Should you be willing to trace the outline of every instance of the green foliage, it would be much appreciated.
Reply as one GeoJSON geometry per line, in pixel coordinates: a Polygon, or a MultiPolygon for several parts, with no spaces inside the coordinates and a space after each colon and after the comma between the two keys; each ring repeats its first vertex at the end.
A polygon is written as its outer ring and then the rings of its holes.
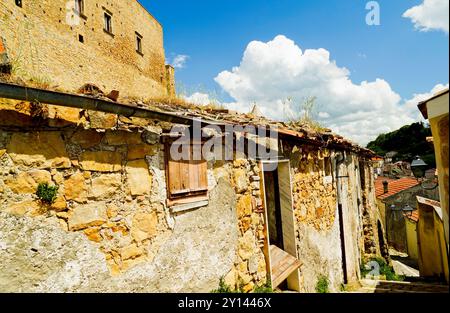
{"type": "MultiPolygon", "coordinates": [[[[242,286],[240,287],[236,290],[234,290],[229,286],[225,283],[224,277],[220,277],[219,285],[218,289],[211,291],[211,293],[220,293],[224,294],[239,293],[244,293],[242,286]]],[[[272,288],[271,283],[268,281],[267,283],[261,286],[256,286],[253,290],[252,292],[255,293],[261,294],[268,293],[272,293],[274,292],[272,288]]]]}
{"type": "Polygon", "coordinates": [[[243,291],[241,290],[232,290],[232,288],[225,283],[224,277],[221,277],[219,282],[219,286],[218,289],[211,291],[211,293],[223,293],[227,294],[232,293],[239,293],[243,291]]]}
{"type": "Polygon", "coordinates": [[[401,275],[397,275],[394,270],[393,267],[389,266],[385,260],[386,259],[384,259],[380,257],[376,257],[369,259],[366,263],[361,266],[361,273],[362,277],[366,277],[372,270],[366,265],[369,263],[374,261],[378,263],[380,267],[380,271],[379,275],[381,276],[385,276],[387,281],[404,281],[405,277],[401,275]]]}
{"type": "Polygon", "coordinates": [[[382,156],[391,151],[396,151],[398,154],[393,161],[412,161],[418,154],[431,167],[436,167],[433,146],[427,142],[426,138],[432,136],[430,127],[422,123],[418,122],[403,127],[393,132],[379,135],[377,139],[371,142],[367,146],[367,148],[372,150],[382,156]]]}
{"type": "Polygon", "coordinates": [[[52,204],[56,200],[59,187],[57,186],[51,186],[47,183],[40,183],[38,187],[36,195],[37,195],[40,200],[44,203],[48,204],[52,204]]]}
{"type": "Polygon", "coordinates": [[[320,275],[316,284],[316,286],[315,288],[317,293],[329,293],[329,281],[328,277],[324,276],[325,275],[320,275]]]}
{"type": "Polygon", "coordinates": [[[268,293],[272,293],[274,292],[270,281],[267,281],[267,283],[261,286],[257,286],[253,291],[254,293],[263,294],[268,293]]]}

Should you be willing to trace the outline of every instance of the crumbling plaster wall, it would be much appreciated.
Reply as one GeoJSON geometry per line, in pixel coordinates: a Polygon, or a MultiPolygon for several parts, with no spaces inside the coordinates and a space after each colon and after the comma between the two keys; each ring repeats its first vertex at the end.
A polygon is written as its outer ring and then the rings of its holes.
{"type": "MultiPolygon", "coordinates": [[[[264,211],[262,204],[260,186],[260,171],[258,163],[254,160],[250,160],[237,157],[232,164],[231,171],[231,182],[237,195],[236,210],[238,221],[239,236],[237,250],[235,257],[235,265],[231,271],[224,277],[225,283],[235,289],[240,289],[246,292],[253,290],[256,286],[260,286],[266,284],[268,279],[267,275],[266,262],[263,250],[265,240],[264,227],[264,211]]],[[[216,170],[223,173],[223,168],[220,168],[216,170]]]]}
{"type": "Polygon", "coordinates": [[[0,99],[0,216],[1,229],[9,230],[0,233],[0,255],[2,260],[0,282],[1,291],[44,291],[67,292],[91,291],[176,292],[208,292],[218,287],[219,278],[233,272],[237,283],[246,284],[249,291],[266,273],[260,270],[260,262],[257,241],[257,226],[242,225],[238,229],[238,217],[253,217],[252,225],[261,222],[247,207],[247,202],[236,197],[236,190],[243,194],[253,195],[253,190],[246,183],[250,181],[249,174],[245,172],[245,185],[233,175],[233,169],[242,166],[233,162],[221,163],[211,159],[208,163],[209,205],[195,210],[174,214],[165,206],[166,194],[164,147],[160,142],[160,132],[171,125],[140,119],[132,119],[94,112],[85,112],[52,106],[42,106],[47,117],[33,115],[33,108],[30,103],[0,99]],[[45,182],[59,186],[57,200],[50,206],[40,202],[35,194],[38,184],[45,182]],[[49,256],[53,261],[43,266],[49,256]],[[55,242],[48,241],[52,237],[57,238],[55,242]]]}
{"type": "MultiPolygon", "coordinates": [[[[33,223],[50,228],[49,233],[63,231],[55,236],[76,234],[78,239],[73,243],[83,245],[85,253],[98,263],[99,255],[105,257],[97,266],[100,279],[91,275],[78,265],[55,269],[56,276],[49,277],[49,272],[39,274],[30,290],[50,291],[138,291],[210,291],[218,286],[219,278],[223,276],[228,285],[250,291],[256,286],[266,283],[267,275],[263,251],[264,241],[264,219],[260,187],[260,170],[257,162],[236,156],[234,162],[217,160],[213,157],[208,160],[208,179],[211,198],[207,207],[175,214],[165,207],[166,193],[164,146],[160,144],[160,131],[170,129],[170,124],[141,119],[120,117],[110,114],[0,99],[0,174],[1,210],[5,219],[1,221],[23,234],[23,229],[35,228],[33,223]],[[37,201],[35,194],[38,183],[47,181],[60,186],[58,200],[51,206],[46,206],[37,201]],[[70,271],[75,271],[80,283],[73,286],[59,280],[50,288],[50,282],[60,276],[75,275],[70,271]],[[93,255],[92,247],[102,254],[93,255]]],[[[339,291],[343,281],[341,235],[336,197],[335,152],[304,145],[298,146],[286,145],[283,150],[290,161],[296,224],[298,255],[303,264],[300,270],[302,292],[314,292],[320,274],[328,277],[332,291],[339,291]],[[332,160],[332,177],[325,178],[324,157],[332,160]]],[[[362,242],[361,228],[362,216],[358,201],[362,196],[358,166],[359,156],[350,153],[339,171],[343,177],[341,187],[348,273],[351,280],[358,276],[362,242]]],[[[28,251],[19,260],[14,256],[14,250],[1,248],[9,271],[4,271],[6,280],[11,279],[27,261],[28,251]]],[[[53,254],[55,247],[43,245],[38,250],[43,257],[53,254]]],[[[17,243],[3,233],[1,247],[13,247],[17,243]]],[[[35,234],[28,232],[19,246],[31,246],[35,234]]],[[[69,245],[69,250],[57,255],[58,264],[65,264],[65,257],[73,254],[69,245]]],[[[82,259],[87,255],[78,255],[82,259]]]]}
{"type": "Polygon", "coordinates": [[[375,190],[374,171],[373,162],[366,161],[359,164],[363,167],[362,172],[364,176],[365,185],[363,189],[362,199],[363,213],[363,223],[364,245],[362,251],[364,251],[363,258],[363,263],[367,262],[370,258],[382,256],[389,263],[390,261],[389,252],[387,244],[387,238],[386,225],[383,216],[378,207],[375,190]],[[381,226],[381,234],[379,231],[378,222],[381,226]]]}
{"type": "Polygon", "coordinates": [[[319,278],[322,274],[329,279],[331,291],[339,291],[339,287],[343,280],[342,267],[342,254],[340,240],[340,234],[338,214],[336,200],[336,191],[334,182],[324,182],[325,172],[323,158],[331,155],[330,151],[322,151],[306,146],[292,146],[285,143],[284,151],[291,163],[291,176],[293,189],[294,211],[296,223],[298,258],[303,264],[300,270],[300,286],[302,292],[315,292],[316,285],[319,278]]]}
{"type": "Polygon", "coordinates": [[[0,6],[0,37],[4,38],[6,48],[12,67],[13,76],[22,79],[30,80],[39,85],[49,85],[67,91],[77,91],[83,84],[101,82],[100,88],[107,92],[120,89],[121,96],[143,98],[163,97],[168,95],[168,84],[173,78],[166,74],[162,27],[136,0],[113,0],[85,1],[85,17],[79,18],[68,5],[75,1],[59,0],[23,1],[22,9],[16,5],[14,1],[1,1],[0,6]],[[112,14],[113,36],[104,31],[104,7],[112,14]],[[143,55],[136,52],[136,31],[142,36],[143,55]],[[80,34],[84,39],[83,43],[79,41],[80,34]]]}
{"type": "Polygon", "coordinates": [[[339,172],[341,184],[341,190],[342,206],[344,225],[344,234],[347,272],[347,277],[349,284],[358,281],[360,277],[360,270],[363,248],[363,238],[362,213],[363,209],[362,204],[362,192],[359,167],[359,160],[358,156],[352,153],[346,153],[345,161],[341,166],[339,172]]]}
{"type": "MultiPolygon", "coordinates": [[[[339,178],[336,177],[336,160],[338,151],[317,148],[306,145],[294,145],[284,142],[283,152],[290,159],[294,204],[294,213],[296,218],[298,257],[303,264],[300,269],[302,289],[306,292],[314,292],[319,277],[323,275],[329,279],[331,291],[339,291],[344,281],[343,263],[342,261],[343,255],[337,196],[337,180],[339,179],[343,224],[343,235],[345,243],[346,268],[348,283],[353,283],[358,281],[360,277],[360,271],[364,250],[363,221],[363,204],[362,199],[364,192],[361,183],[359,168],[359,162],[363,158],[353,153],[344,152],[345,162],[339,166],[339,178]],[[332,164],[331,177],[326,177],[325,158],[331,160],[332,164]]],[[[375,198],[368,196],[373,204],[375,198]]],[[[367,177],[368,183],[371,178],[367,177]]]]}
{"type": "Polygon", "coordinates": [[[2,261],[0,268],[0,291],[5,292],[208,292],[217,287],[219,278],[227,273],[235,260],[237,234],[236,225],[236,216],[234,206],[235,197],[232,187],[221,178],[212,193],[209,206],[174,217],[173,232],[163,240],[159,250],[152,260],[142,261],[119,275],[111,276],[104,255],[101,251],[99,244],[89,240],[82,232],[68,232],[61,228],[56,218],[43,216],[35,217],[17,216],[0,212],[0,254],[2,261]]]}

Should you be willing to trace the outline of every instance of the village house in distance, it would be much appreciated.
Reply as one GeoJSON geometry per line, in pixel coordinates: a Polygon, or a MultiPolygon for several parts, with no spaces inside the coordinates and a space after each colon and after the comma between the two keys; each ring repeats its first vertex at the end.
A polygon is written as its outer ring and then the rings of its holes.
{"type": "Polygon", "coordinates": [[[223,109],[195,107],[175,99],[173,68],[165,64],[161,25],[135,0],[75,1],[69,12],[65,0],[47,1],[8,0],[0,2],[0,58],[2,73],[0,92],[0,292],[209,292],[218,288],[221,279],[233,289],[251,292],[262,286],[302,292],[316,292],[318,283],[328,281],[330,291],[338,292],[362,279],[361,268],[370,258],[379,257],[390,263],[384,223],[376,204],[372,151],[362,148],[327,130],[317,130],[305,125],[292,125],[267,119],[254,114],[241,114],[223,109]],[[218,142],[202,160],[176,160],[170,153],[173,143],[181,137],[186,139],[192,152],[203,148],[212,137],[218,142]],[[263,154],[251,155],[248,148],[254,143],[275,150],[275,158],[268,158],[263,154]],[[184,132],[200,124],[203,129],[201,140],[194,140],[184,132]],[[252,126],[262,127],[268,131],[255,137],[243,129],[252,126]],[[220,147],[230,147],[224,138],[231,138],[232,158],[224,159],[220,147]],[[244,151],[237,150],[238,143],[243,143],[244,151]]]}

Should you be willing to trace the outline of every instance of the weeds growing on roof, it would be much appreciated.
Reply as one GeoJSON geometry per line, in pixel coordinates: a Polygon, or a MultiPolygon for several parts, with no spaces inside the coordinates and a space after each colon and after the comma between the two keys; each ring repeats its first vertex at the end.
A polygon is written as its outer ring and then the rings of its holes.
{"type": "Polygon", "coordinates": [[[285,117],[288,121],[289,126],[302,128],[306,126],[312,130],[320,133],[325,131],[326,129],[321,123],[316,120],[316,116],[315,112],[317,107],[316,101],[316,97],[307,97],[300,105],[296,106],[292,98],[287,98],[283,103],[283,109],[285,117]]]}

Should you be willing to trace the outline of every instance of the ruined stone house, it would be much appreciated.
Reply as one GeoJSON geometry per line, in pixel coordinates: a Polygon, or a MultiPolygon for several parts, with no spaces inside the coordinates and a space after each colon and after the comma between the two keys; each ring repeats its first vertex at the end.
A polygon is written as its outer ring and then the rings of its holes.
{"type": "MultiPolygon", "coordinates": [[[[384,235],[377,225],[380,221],[375,204],[370,153],[331,134],[321,134],[321,139],[306,131],[278,128],[278,160],[247,159],[245,155],[235,155],[232,161],[219,160],[211,150],[211,157],[203,162],[178,162],[170,159],[169,154],[172,124],[190,125],[196,121],[191,116],[203,117],[202,123],[220,125],[225,119],[213,120],[205,113],[173,107],[169,110],[142,108],[84,96],[79,96],[6,84],[0,84],[1,164],[0,182],[1,198],[1,241],[0,290],[5,291],[152,291],[156,292],[209,291],[216,287],[220,278],[224,275],[228,284],[249,291],[255,287],[278,278],[289,279],[284,288],[313,293],[318,279],[322,274],[328,277],[335,292],[343,284],[357,281],[360,277],[359,267],[364,257],[382,254],[384,235]],[[288,273],[278,272],[275,255],[280,249],[299,261],[299,269],[288,273]],[[41,202],[35,194],[40,182],[59,186],[57,199],[51,205],[41,202]],[[264,170],[272,162],[278,163],[276,171],[264,170]],[[36,110],[47,114],[35,115],[36,110]],[[85,109],[75,108],[81,104],[85,109]]],[[[229,114],[227,122],[251,123],[255,117],[229,114]]]]}
{"type": "MultiPolygon", "coordinates": [[[[331,133],[269,120],[258,116],[156,101],[136,101],[143,87],[123,85],[118,89],[123,96],[117,103],[99,94],[95,96],[76,93],[85,80],[72,87],[71,93],[0,82],[0,259],[0,291],[32,292],[208,292],[217,288],[221,277],[232,287],[248,292],[269,282],[275,287],[303,292],[313,292],[320,277],[328,277],[332,291],[339,291],[342,284],[352,284],[360,279],[360,267],[366,257],[385,255],[383,223],[376,208],[372,161],[373,153],[331,133]],[[212,137],[218,144],[210,147],[204,159],[176,160],[169,152],[177,140],[186,139],[190,153],[204,148],[212,137]],[[56,197],[50,202],[43,201],[36,194],[39,184],[58,186],[56,197]],[[252,144],[274,149],[276,158],[248,153],[252,144]],[[183,131],[195,129],[196,124],[202,127],[201,140],[194,140],[183,131]],[[268,131],[256,135],[246,132],[248,126],[261,127],[268,131]],[[223,151],[231,145],[231,158],[222,158],[223,151]],[[276,133],[276,141],[269,137],[268,133],[276,133]],[[243,142],[244,150],[236,149],[243,142]]],[[[93,83],[99,86],[113,87],[99,77],[93,83]]],[[[125,16],[128,7],[113,7],[125,16]]]]}

